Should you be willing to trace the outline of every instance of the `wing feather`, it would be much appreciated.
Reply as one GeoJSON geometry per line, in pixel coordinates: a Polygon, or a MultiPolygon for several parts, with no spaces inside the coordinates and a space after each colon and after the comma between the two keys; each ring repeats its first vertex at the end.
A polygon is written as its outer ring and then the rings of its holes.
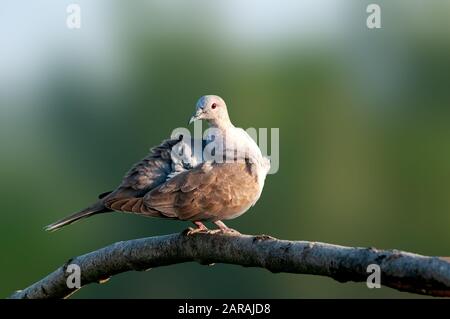
{"type": "Polygon", "coordinates": [[[208,162],[202,164],[191,170],[181,173],[162,185],[149,192],[144,198],[145,204],[153,209],[173,218],[175,217],[182,220],[211,220],[226,219],[226,214],[233,214],[241,208],[249,207],[255,199],[259,190],[256,176],[246,167],[246,163],[226,163],[220,164],[216,163],[212,164],[208,162]]]}

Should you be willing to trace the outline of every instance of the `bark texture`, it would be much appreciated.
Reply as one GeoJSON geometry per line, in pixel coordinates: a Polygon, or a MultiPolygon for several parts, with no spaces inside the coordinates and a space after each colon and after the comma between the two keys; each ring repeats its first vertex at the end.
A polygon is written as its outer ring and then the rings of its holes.
{"type": "Polygon", "coordinates": [[[81,270],[81,286],[93,283],[103,282],[116,274],[132,270],[139,271],[162,266],[187,262],[197,262],[203,265],[218,263],[234,264],[246,267],[261,267],[275,273],[280,272],[317,275],[330,277],[340,282],[365,282],[370,274],[366,271],[369,264],[379,264],[381,271],[381,284],[402,291],[427,295],[445,297],[450,297],[450,262],[438,257],[430,257],[394,250],[380,250],[373,248],[363,248],[347,247],[315,242],[279,240],[265,235],[252,236],[235,233],[219,233],[205,232],[191,233],[187,231],[183,233],[118,242],[90,253],[71,259],[52,273],[23,290],[15,292],[10,298],[25,299],[67,298],[78,289],[68,288],[66,281],[70,274],[66,271],[69,264],[77,264],[81,270]]]}

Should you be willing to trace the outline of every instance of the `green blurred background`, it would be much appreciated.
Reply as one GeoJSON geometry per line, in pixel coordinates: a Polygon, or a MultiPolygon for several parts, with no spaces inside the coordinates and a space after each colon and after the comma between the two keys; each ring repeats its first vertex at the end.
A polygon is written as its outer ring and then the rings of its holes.
{"type": "MultiPolygon", "coordinates": [[[[66,6],[72,1],[40,0],[35,1],[1,0],[0,5],[0,168],[1,232],[0,297],[4,297],[46,275],[69,258],[121,240],[172,233],[186,229],[187,223],[143,218],[125,214],[99,215],[55,233],[45,233],[41,227],[91,203],[97,194],[114,188],[129,167],[176,128],[185,125],[200,95],[219,94],[227,101],[232,118],[237,126],[280,128],[280,171],[268,177],[262,198],[254,208],[228,225],[246,234],[264,233],[285,239],[319,241],[355,246],[402,249],[428,255],[450,256],[450,1],[374,1],[382,7],[382,30],[366,29],[366,1],[236,1],[132,1],[80,0],[82,24],[81,30],[66,29],[66,6]]],[[[185,298],[244,297],[267,298],[336,297],[415,297],[386,288],[369,290],[364,284],[341,284],[327,278],[303,275],[273,274],[265,270],[226,265],[207,267],[191,263],[153,269],[149,272],[120,274],[106,284],[85,286],[74,298],[185,298]]]]}

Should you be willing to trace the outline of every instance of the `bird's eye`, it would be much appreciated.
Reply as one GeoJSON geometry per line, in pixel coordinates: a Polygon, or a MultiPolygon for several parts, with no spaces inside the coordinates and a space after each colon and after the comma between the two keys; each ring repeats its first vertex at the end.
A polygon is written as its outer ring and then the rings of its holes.
{"type": "Polygon", "coordinates": [[[212,109],[216,109],[217,105],[216,103],[213,103],[211,106],[212,109]]]}

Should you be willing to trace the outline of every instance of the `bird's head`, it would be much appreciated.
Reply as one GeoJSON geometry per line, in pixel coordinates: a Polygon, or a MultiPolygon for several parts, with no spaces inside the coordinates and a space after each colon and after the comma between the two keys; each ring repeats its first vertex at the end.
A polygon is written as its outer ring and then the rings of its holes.
{"type": "Polygon", "coordinates": [[[196,110],[193,116],[189,119],[189,125],[197,120],[205,120],[213,127],[226,127],[231,124],[228,113],[226,104],[222,98],[218,96],[214,95],[207,95],[201,97],[198,101],[196,105],[196,110]]]}

